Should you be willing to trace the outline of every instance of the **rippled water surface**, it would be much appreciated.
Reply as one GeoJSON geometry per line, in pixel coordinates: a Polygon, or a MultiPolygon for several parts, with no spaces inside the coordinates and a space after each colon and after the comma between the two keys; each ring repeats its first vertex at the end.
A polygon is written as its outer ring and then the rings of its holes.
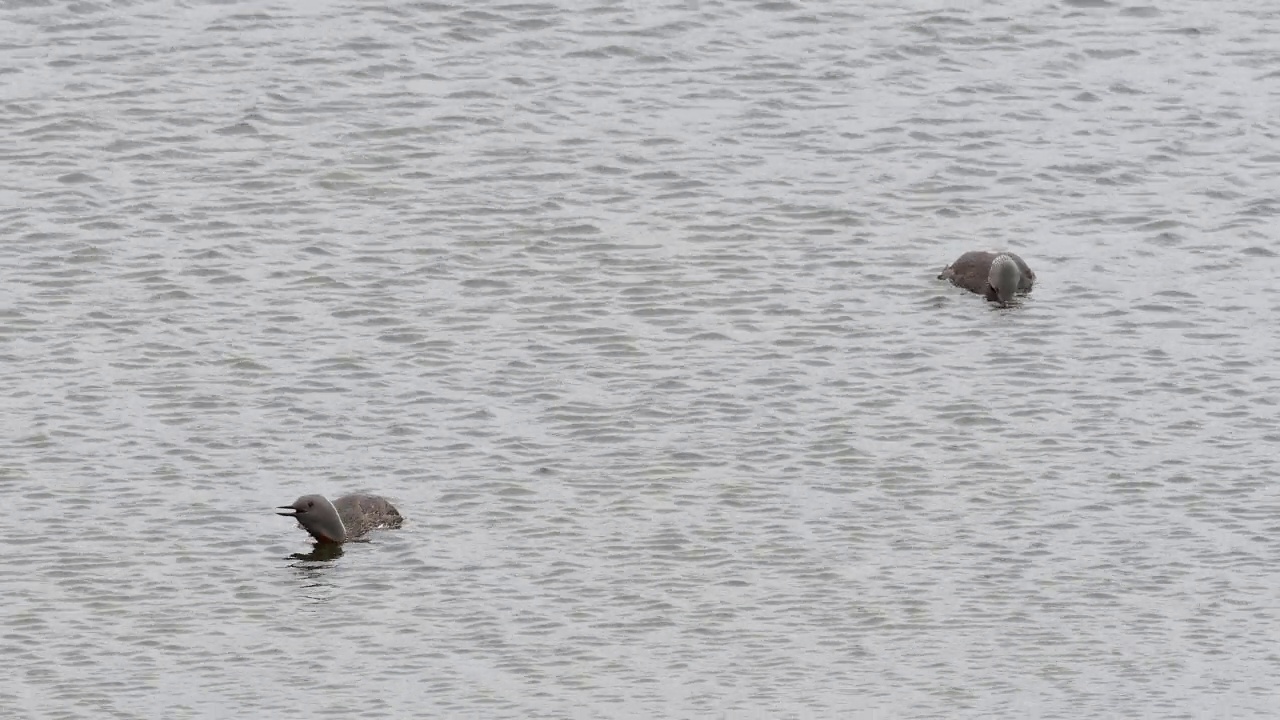
{"type": "Polygon", "coordinates": [[[893,718],[1270,717],[1280,705],[1280,496],[1275,489],[1280,417],[1276,218],[1280,210],[1280,11],[1258,2],[847,3],[718,1],[506,3],[7,3],[0,12],[0,432],[1,707],[21,718],[893,718]],[[327,557],[274,508],[305,492],[387,494],[409,520],[327,557]],[[963,250],[1015,248],[1039,274],[1034,293],[1003,310],[935,278],[963,250]]]}

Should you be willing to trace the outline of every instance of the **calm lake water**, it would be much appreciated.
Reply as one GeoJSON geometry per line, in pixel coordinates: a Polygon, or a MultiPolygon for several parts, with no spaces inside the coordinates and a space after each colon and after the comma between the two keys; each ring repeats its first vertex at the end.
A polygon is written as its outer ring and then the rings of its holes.
{"type": "Polygon", "coordinates": [[[1276,487],[1280,416],[1276,218],[1280,211],[1280,10],[1258,2],[845,3],[712,1],[507,3],[8,2],[0,12],[0,530],[1,707],[13,718],[1266,718],[1280,706],[1280,494],[1276,487]],[[388,495],[408,521],[326,557],[276,508],[307,492],[388,495]],[[935,278],[963,250],[1016,249],[1040,276],[1030,297],[1004,310],[935,278]]]}

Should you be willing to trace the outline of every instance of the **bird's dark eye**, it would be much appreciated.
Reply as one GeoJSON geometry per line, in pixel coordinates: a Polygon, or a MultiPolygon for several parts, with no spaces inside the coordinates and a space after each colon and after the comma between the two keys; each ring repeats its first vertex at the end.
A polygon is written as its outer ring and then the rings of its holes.
{"type": "Polygon", "coordinates": [[[312,508],[314,506],[314,502],[313,501],[309,501],[307,504],[307,505],[308,508],[312,508]]]}

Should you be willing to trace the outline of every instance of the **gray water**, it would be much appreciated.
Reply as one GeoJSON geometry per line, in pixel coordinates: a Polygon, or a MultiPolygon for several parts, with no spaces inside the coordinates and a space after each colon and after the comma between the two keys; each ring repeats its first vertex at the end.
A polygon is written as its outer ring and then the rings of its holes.
{"type": "Polygon", "coordinates": [[[1241,718],[1273,716],[1280,703],[1280,508],[1274,448],[1280,440],[1275,221],[1280,209],[1280,12],[1261,2],[840,3],[711,1],[510,3],[8,3],[0,13],[0,579],[0,706],[17,718],[1241,718]],[[388,495],[408,522],[325,557],[275,508],[306,492],[388,495]],[[963,250],[1008,247],[1026,257],[1040,281],[1019,306],[1001,309],[935,278],[963,250]]]}

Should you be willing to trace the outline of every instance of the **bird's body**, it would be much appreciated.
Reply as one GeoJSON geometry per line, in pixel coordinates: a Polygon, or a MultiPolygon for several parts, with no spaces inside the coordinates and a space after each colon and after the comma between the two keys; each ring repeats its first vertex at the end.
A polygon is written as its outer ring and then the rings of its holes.
{"type": "Polygon", "coordinates": [[[937,277],[948,280],[954,285],[985,296],[989,300],[1007,302],[1012,299],[1015,293],[1025,293],[1031,290],[1036,278],[1035,274],[1019,256],[1011,252],[999,252],[971,251],[963,254],[937,277]]]}
{"type": "Polygon", "coordinates": [[[319,542],[338,544],[357,539],[376,528],[395,528],[401,525],[403,518],[395,507],[385,498],[374,495],[350,494],[338,498],[331,502],[322,495],[307,495],[299,498],[291,505],[278,508],[293,511],[277,513],[284,516],[293,517],[319,542]]]}

